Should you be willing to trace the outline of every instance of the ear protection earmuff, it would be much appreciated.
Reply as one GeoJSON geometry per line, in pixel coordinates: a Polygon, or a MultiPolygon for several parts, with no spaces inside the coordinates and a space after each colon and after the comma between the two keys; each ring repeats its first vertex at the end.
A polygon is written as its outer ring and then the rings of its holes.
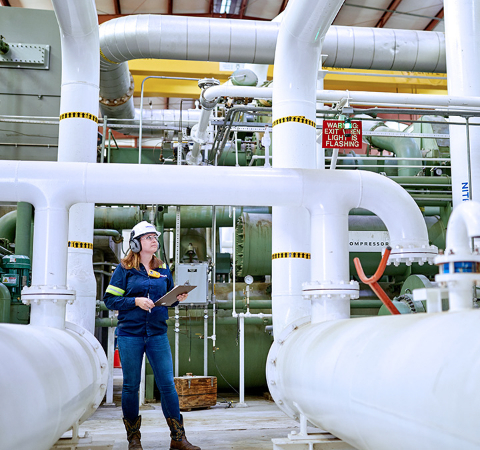
{"type": "Polygon", "coordinates": [[[130,237],[129,243],[130,249],[131,249],[133,253],[138,253],[140,252],[142,248],[141,243],[139,238],[135,238],[134,235],[135,232],[132,230],[130,237]]]}

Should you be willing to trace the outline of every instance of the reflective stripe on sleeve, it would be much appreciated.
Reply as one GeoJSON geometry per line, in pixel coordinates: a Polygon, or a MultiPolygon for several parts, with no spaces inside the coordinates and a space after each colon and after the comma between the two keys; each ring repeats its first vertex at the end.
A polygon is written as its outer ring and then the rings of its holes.
{"type": "Polygon", "coordinates": [[[111,285],[109,285],[106,290],[106,292],[116,296],[124,296],[122,295],[126,292],[125,291],[115,286],[111,285]]]}

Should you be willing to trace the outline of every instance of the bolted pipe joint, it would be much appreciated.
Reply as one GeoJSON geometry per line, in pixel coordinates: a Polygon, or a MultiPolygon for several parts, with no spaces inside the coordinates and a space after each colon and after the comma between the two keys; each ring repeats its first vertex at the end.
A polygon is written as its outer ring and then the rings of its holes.
{"type": "Polygon", "coordinates": [[[31,325],[44,326],[61,329],[65,329],[65,324],[66,304],[73,304],[76,297],[75,291],[67,289],[65,286],[35,286],[27,287],[22,288],[22,302],[27,305],[32,305],[31,318],[31,325]]]}
{"type": "Polygon", "coordinates": [[[398,267],[400,263],[404,263],[408,266],[412,265],[412,263],[416,262],[420,265],[427,263],[432,266],[439,249],[433,245],[428,245],[423,242],[412,242],[407,245],[397,244],[399,245],[392,244],[392,251],[388,260],[387,265],[393,264],[398,267]]]}
{"type": "Polygon", "coordinates": [[[198,85],[202,92],[200,98],[200,104],[205,108],[210,110],[214,108],[219,101],[219,97],[212,100],[207,100],[205,97],[205,93],[208,88],[215,86],[220,86],[220,81],[213,78],[205,78],[198,81],[198,85]]]}

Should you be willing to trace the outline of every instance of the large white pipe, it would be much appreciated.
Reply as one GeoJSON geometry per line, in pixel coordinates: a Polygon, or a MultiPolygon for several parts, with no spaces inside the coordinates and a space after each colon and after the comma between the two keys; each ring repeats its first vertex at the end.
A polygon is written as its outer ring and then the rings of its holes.
{"type": "MultiPolygon", "coordinates": [[[[241,63],[273,64],[280,23],[255,21],[151,15],[127,16],[106,22],[100,27],[101,69],[100,95],[102,112],[109,117],[133,118],[133,84],[126,61],[134,59],[147,58],[211,61],[229,61],[241,63]]],[[[445,46],[443,33],[432,32],[353,27],[333,27],[327,32],[322,52],[328,56],[324,66],[364,69],[445,72],[445,46]]]]}
{"type": "MultiPolygon", "coordinates": [[[[343,1],[320,1],[313,4],[307,0],[298,0],[289,4],[280,26],[275,54],[272,120],[272,159],[274,167],[287,168],[316,168],[316,110],[315,91],[321,53],[321,43],[343,1]],[[305,124],[291,119],[304,117],[309,123],[305,124]]],[[[304,300],[302,294],[302,284],[311,280],[311,261],[304,257],[282,257],[272,259],[272,309],[274,316],[273,324],[275,337],[290,323],[302,317],[310,316],[311,308],[310,302],[304,300]]],[[[311,253],[310,235],[311,231],[311,222],[308,212],[302,207],[272,207],[272,251],[274,255],[302,255],[311,253]]]]}
{"type": "Polygon", "coordinates": [[[294,327],[275,341],[267,359],[267,378],[270,390],[277,404],[289,415],[299,417],[303,413],[310,422],[347,442],[359,450],[402,450],[418,448],[424,450],[477,450],[480,446],[480,432],[477,419],[480,412],[480,392],[477,388],[477,381],[480,376],[480,366],[477,361],[480,348],[479,310],[466,312],[409,315],[340,320],[294,327]]]}
{"type": "MultiPolygon", "coordinates": [[[[98,104],[99,86],[99,44],[98,21],[94,0],[71,1],[53,0],[53,6],[60,28],[62,48],[62,77],[58,153],[58,161],[96,162],[97,157],[98,104]]],[[[76,301],[66,307],[66,317],[68,321],[78,324],[93,334],[95,317],[96,283],[92,265],[93,247],[93,230],[94,204],[79,204],[71,207],[69,214],[69,237],[67,276],[67,285],[76,291],[76,301]]],[[[43,315],[44,320],[48,320],[49,315],[43,315]]],[[[61,306],[57,303],[53,308],[61,306]]]]}
{"type": "Polygon", "coordinates": [[[106,357],[98,341],[82,328],[69,324],[66,331],[44,326],[1,324],[0,329],[0,384],[2,388],[0,399],[0,450],[18,449],[25,450],[49,450],[73,424],[82,423],[97,409],[104,395],[108,373],[106,357]]]}
{"type": "MultiPolygon", "coordinates": [[[[57,283],[65,278],[67,210],[69,206],[76,203],[111,203],[126,204],[167,202],[171,204],[203,205],[207,197],[212,205],[237,204],[292,206],[319,209],[324,202],[331,204],[330,190],[334,180],[345,186],[352,192],[362,192],[365,197],[362,204],[366,207],[378,200],[379,205],[370,208],[387,224],[397,258],[412,250],[408,246],[414,238],[420,252],[428,243],[427,232],[420,212],[413,201],[400,186],[380,175],[362,171],[345,172],[298,169],[154,166],[114,164],[8,161],[0,161],[0,201],[26,201],[34,205],[40,215],[35,222],[35,235],[44,237],[35,239],[33,258],[34,269],[32,283],[37,285],[24,290],[25,298],[32,298],[32,321],[35,316],[44,316],[44,304],[51,305],[52,301],[44,302],[45,296],[67,298],[64,287],[57,283]],[[159,178],[167,185],[177,185],[176,189],[159,193],[156,185],[159,178]],[[385,205],[392,203],[399,205],[394,211],[385,205]]],[[[2,372],[1,385],[8,385],[15,380],[15,373],[22,371],[22,361],[15,359],[7,373],[2,372]]],[[[64,423],[53,422],[47,431],[54,436],[65,431],[64,423]]],[[[42,402],[49,385],[43,384],[43,388],[35,392],[32,402],[42,402]]],[[[23,393],[12,389],[7,398],[13,403],[21,402],[23,393]]],[[[316,251],[322,246],[316,242],[312,247],[312,263],[323,256],[316,251]]],[[[8,346],[9,352],[22,353],[26,340],[20,344],[8,346]]],[[[89,398],[76,395],[74,407],[79,409],[89,398]]],[[[43,416],[36,416],[34,430],[43,424],[43,416]]],[[[17,442],[8,429],[1,436],[17,442]]],[[[0,359],[5,360],[9,353],[2,349],[0,359]]],[[[82,364],[82,370],[90,370],[91,364],[82,364]]],[[[314,234],[313,237],[321,241],[323,236],[314,234]]],[[[19,424],[22,415],[14,415],[19,424]]],[[[8,410],[6,403],[0,409],[8,410]]]]}
{"type": "MultiPolygon", "coordinates": [[[[338,102],[348,99],[350,105],[361,104],[377,105],[388,104],[393,104],[401,106],[414,106],[450,108],[454,109],[473,108],[480,108],[480,96],[464,96],[417,94],[378,92],[358,91],[317,90],[315,95],[317,100],[323,102],[338,102]]],[[[222,85],[209,88],[205,90],[204,97],[210,101],[216,98],[224,96],[237,97],[244,97],[264,99],[269,99],[273,97],[273,88],[269,87],[261,88],[255,87],[233,86],[222,85]]]]}
{"type": "MultiPolygon", "coordinates": [[[[477,75],[479,66],[480,50],[480,9],[476,0],[444,0],[445,17],[446,50],[448,75],[447,82],[449,95],[457,96],[476,97],[480,96],[480,80],[477,75]]],[[[453,205],[455,206],[466,200],[480,200],[480,126],[469,127],[469,140],[464,126],[452,125],[450,129],[450,145],[452,172],[452,189],[453,205]]],[[[479,123],[478,118],[471,118],[470,123],[479,123]]],[[[457,122],[459,118],[451,118],[457,122]]]]}

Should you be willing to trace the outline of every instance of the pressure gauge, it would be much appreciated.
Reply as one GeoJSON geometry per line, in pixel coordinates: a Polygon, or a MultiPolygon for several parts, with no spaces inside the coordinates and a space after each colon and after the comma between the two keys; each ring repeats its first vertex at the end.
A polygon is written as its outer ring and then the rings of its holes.
{"type": "Polygon", "coordinates": [[[251,275],[247,275],[244,279],[245,283],[248,285],[252,284],[254,280],[252,276],[251,275]]]}

